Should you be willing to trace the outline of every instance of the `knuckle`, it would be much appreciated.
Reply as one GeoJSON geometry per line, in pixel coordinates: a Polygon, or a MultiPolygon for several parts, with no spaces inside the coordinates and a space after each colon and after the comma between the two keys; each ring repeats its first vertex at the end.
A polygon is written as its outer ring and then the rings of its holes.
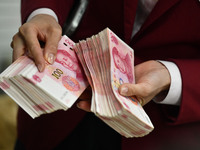
{"type": "Polygon", "coordinates": [[[18,45],[18,41],[22,40],[19,38],[21,38],[19,34],[20,33],[16,33],[12,38],[12,40],[10,44],[10,45],[13,49],[16,45],[17,43],[18,45]]]}
{"type": "Polygon", "coordinates": [[[18,33],[17,33],[12,37],[12,41],[15,41],[18,37],[18,33]]]}
{"type": "Polygon", "coordinates": [[[19,32],[22,36],[23,35],[30,33],[35,29],[35,25],[32,23],[29,22],[24,24],[19,28],[19,32]]]}
{"type": "Polygon", "coordinates": [[[11,41],[10,46],[12,49],[14,46],[13,41],[11,41]]]}
{"type": "Polygon", "coordinates": [[[23,34],[26,30],[26,25],[25,24],[23,25],[19,28],[19,33],[23,34]]]}

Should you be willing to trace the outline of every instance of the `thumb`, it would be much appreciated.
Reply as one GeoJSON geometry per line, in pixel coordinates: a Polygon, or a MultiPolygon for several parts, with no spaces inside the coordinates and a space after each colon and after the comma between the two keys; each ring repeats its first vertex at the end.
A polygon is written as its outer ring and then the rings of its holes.
{"type": "Polygon", "coordinates": [[[122,84],[119,88],[118,90],[121,95],[124,96],[131,96],[140,95],[140,89],[139,84],[135,84],[125,83],[126,84],[122,84]]]}
{"type": "Polygon", "coordinates": [[[142,88],[143,89],[141,84],[136,84],[124,83],[126,84],[122,84],[119,88],[118,90],[119,92],[122,96],[126,96],[133,97],[135,99],[137,99],[142,106],[146,104],[145,99],[144,101],[144,96],[142,90],[143,92],[142,88]]]}

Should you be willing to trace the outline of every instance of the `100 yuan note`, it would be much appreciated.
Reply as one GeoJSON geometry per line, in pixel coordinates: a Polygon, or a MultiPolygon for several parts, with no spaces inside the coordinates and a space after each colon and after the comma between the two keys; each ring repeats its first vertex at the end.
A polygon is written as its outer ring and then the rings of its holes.
{"type": "Polygon", "coordinates": [[[78,61],[75,53],[72,48],[74,46],[74,42],[70,40],[67,36],[63,36],[59,43],[57,56],[54,64],[52,65],[46,63],[46,66],[44,72],[39,72],[33,61],[29,58],[25,56],[21,57],[8,67],[0,76],[0,87],[28,113],[34,118],[38,116],[42,113],[38,111],[43,111],[50,112],[46,108],[50,108],[56,104],[55,100],[56,101],[66,107],[64,109],[71,107],[88,85],[88,84],[84,75],[81,67],[78,61]],[[41,97],[43,100],[38,99],[34,100],[34,96],[36,97],[41,97]],[[38,96],[34,95],[34,92],[39,92],[38,96]],[[32,89],[27,87],[30,87],[30,82],[33,86],[32,85],[32,89]],[[34,114],[36,110],[36,116],[34,114]],[[25,99],[29,98],[29,100],[25,99]]]}
{"type": "Polygon", "coordinates": [[[108,34],[110,43],[109,46],[111,58],[111,76],[112,88],[115,95],[124,108],[129,112],[137,117],[137,118],[151,127],[153,127],[153,126],[149,118],[140,104],[137,100],[130,97],[125,97],[120,95],[118,91],[119,86],[122,84],[126,83],[130,83],[135,84],[134,67],[134,51],[128,46],[111,31],[109,30],[108,34]]]}
{"type": "Polygon", "coordinates": [[[70,40],[67,36],[63,36],[58,45],[57,55],[54,64],[52,65],[47,64],[45,68],[44,72],[41,73],[35,68],[31,70],[27,73],[23,74],[22,75],[34,84],[36,85],[50,95],[68,107],[71,107],[72,105],[77,99],[85,89],[88,85],[82,69],[80,65],[76,55],[73,49],[74,43],[74,42],[70,40]]]}

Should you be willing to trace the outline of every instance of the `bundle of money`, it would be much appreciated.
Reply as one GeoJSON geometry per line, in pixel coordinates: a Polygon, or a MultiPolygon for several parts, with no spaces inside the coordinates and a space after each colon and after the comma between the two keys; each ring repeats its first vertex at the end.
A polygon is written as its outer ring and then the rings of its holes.
{"type": "Polygon", "coordinates": [[[91,111],[120,134],[126,137],[141,137],[150,133],[154,127],[145,111],[136,98],[121,96],[118,91],[119,86],[124,83],[135,83],[134,70],[134,51],[116,35],[111,30],[107,28],[106,29],[91,37],[80,41],[76,44],[66,36],[63,36],[59,43],[55,63],[51,65],[47,63],[44,72],[39,72],[33,61],[26,56],[23,56],[18,59],[5,70],[0,76],[0,87],[22,108],[33,118],[40,116],[41,114],[50,113],[60,109],[66,110],[71,107],[89,84],[92,90],[91,105],[91,111]]]}
{"type": "Polygon", "coordinates": [[[135,83],[134,70],[134,51],[116,35],[109,29],[107,28],[98,34],[84,40],[79,41],[79,43],[76,43],[74,49],[83,67],[84,71],[91,86],[92,90],[92,96],[91,111],[93,112],[106,123],[122,135],[126,137],[140,137],[146,135],[151,132],[154,128],[148,116],[140,104],[137,100],[131,97],[125,97],[120,95],[118,91],[119,86],[124,83],[135,83]]]}
{"type": "Polygon", "coordinates": [[[6,70],[1,73],[0,78],[0,87],[22,108],[33,118],[40,116],[41,114],[50,113],[60,109],[66,110],[72,106],[78,98],[88,85],[86,78],[84,75],[83,70],[80,64],[74,51],[73,50],[74,42],[67,37],[63,36],[58,45],[57,57],[53,65],[46,63],[44,72],[39,72],[33,60],[32,60],[26,56],[22,56],[9,66],[6,70]]]}

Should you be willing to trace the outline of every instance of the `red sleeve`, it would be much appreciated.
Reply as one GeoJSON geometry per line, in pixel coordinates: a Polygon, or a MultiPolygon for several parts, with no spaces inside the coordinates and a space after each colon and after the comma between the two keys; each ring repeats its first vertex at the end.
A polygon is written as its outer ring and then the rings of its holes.
{"type": "Polygon", "coordinates": [[[53,10],[56,14],[58,18],[59,22],[59,23],[61,26],[63,25],[65,20],[66,20],[68,14],[73,4],[73,0],[58,0],[60,1],[52,0],[21,0],[21,13],[22,23],[26,22],[27,19],[30,14],[35,10],[39,8],[49,8],[53,10]]]}
{"type": "MultiPolygon", "coordinates": [[[[174,124],[179,124],[193,122],[200,121],[200,90],[200,59],[196,58],[197,59],[177,59],[171,60],[179,67],[182,79],[182,93],[181,104],[179,108],[177,106],[177,108],[173,106],[165,106],[165,108],[167,115],[168,118],[173,121],[174,124]]],[[[200,54],[197,54],[197,58],[200,55],[200,54]]]]}
{"type": "Polygon", "coordinates": [[[175,124],[180,124],[192,122],[200,122],[200,36],[199,32],[200,22],[200,3],[197,1],[191,1],[183,0],[173,6],[174,8],[167,11],[162,16],[152,23],[151,20],[155,16],[161,13],[164,7],[167,2],[163,1],[159,1],[157,9],[156,9],[150,14],[149,19],[143,27],[135,37],[134,46],[135,50],[135,54],[145,61],[150,59],[159,60],[166,60],[174,62],[178,67],[180,71],[182,80],[182,92],[181,103],[179,107],[167,105],[160,106],[165,108],[161,110],[163,110],[167,117],[169,122],[175,124]],[[139,35],[143,33],[143,36],[139,35]]]}

